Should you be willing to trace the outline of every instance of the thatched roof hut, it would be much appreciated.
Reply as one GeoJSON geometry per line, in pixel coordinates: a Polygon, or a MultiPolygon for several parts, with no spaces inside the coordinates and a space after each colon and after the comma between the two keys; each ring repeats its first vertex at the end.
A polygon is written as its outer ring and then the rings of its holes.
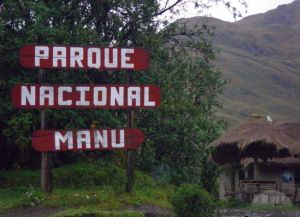
{"type": "Polygon", "coordinates": [[[251,157],[255,159],[261,158],[265,161],[269,158],[278,157],[286,157],[291,155],[289,149],[294,142],[291,138],[281,131],[275,128],[275,127],[271,121],[264,117],[258,116],[252,116],[252,117],[234,127],[230,129],[222,136],[209,145],[209,147],[213,147],[214,151],[212,155],[213,160],[221,165],[227,163],[239,162],[243,158],[251,157]]]}
{"type": "MultiPolygon", "coordinates": [[[[230,178],[231,188],[229,193],[235,195],[236,190],[243,192],[247,191],[247,187],[235,187],[237,181],[242,181],[248,186],[252,184],[260,189],[270,188],[263,183],[300,183],[300,159],[294,156],[300,156],[300,140],[296,141],[300,136],[300,124],[284,122],[278,123],[273,123],[270,117],[264,117],[254,116],[230,129],[222,136],[208,146],[214,148],[212,155],[212,159],[216,162],[220,164],[230,163],[231,169],[231,173],[230,177],[224,173],[221,177],[220,186],[220,195],[226,195],[226,188],[225,184],[230,178]]],[[[283,185],[276,185],[276,188],[283,185]]],[[[293,189],[291,192],[295,192],[293,189]]]]}

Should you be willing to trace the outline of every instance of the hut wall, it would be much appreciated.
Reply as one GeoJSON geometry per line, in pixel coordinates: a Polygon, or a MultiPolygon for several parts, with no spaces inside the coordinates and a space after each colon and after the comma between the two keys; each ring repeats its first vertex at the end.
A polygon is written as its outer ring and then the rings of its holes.
{"type": "MultiPolygon", "coordinates": [[[[239,176],[239,170],[235,170],[235,185],[237,189],[237,185],[238,186],[240,181],[239,176]]],[[[235,190],[238,191],[238,189],[235,190]]]]}
{"type": "MultiPolygon", "coordinates": [[[[219,176],[217,181],[219,185],[219,199],[224,200],[230,199],[229,198],[234,195],[230,195],[227,193],[233,193],[232,185],[231,181],[231,176],[230,171],[223,171],[219,176]]],[[[238,188],[240,180],[239,179],[239,170],[235,170],[234,172],[235,178],[235,185],[234,183],[235,188],[234,190],[235,192],[239,192],[239,190],[238,188]]]]}
{"type": "MultiPolygon", "coordinates": [[[[263,165],[258,167],[260,168],[258,169],[259,173],[259,179],[257,180],[266,181],[276,181],[278,183],[282,183],[282,176],[285,171],[287,171],[287,169],[278,167],[271,167],[263,166],[263,165]]],[[[291,183],[294,183],[294,178],[293,178],[291,183]]],[[[292,172],[294,171],[288,170],[292,172]]]]}
{"type": "MultiPolygon", "coordinates": [[[[240,189],[239,188],[239,184],[241,180],[239,178],[239,169],[235,170],[235,191],[231,191],[234,189],[232,189],[231,176],[230,171],[223,171],[220,175],[218,179],[219,187],[219,199],[224,200],[225,200],[229,198],[234,195],[227,194],[230,193],[236,192],[234,193],[236,194],[242,190],[240,189]]],[[[263,165],[259,165],[257,168],[258,181],[272,181],[278,183],[276,184],[281,184],[282,182],[282,176],[285,171],[287,171],[287,169],[278,167],[270,167],[263,165]]],[[[291,183],[289,184],[294,184],[294,178],[291,183]]]]}
{"type": "Polygon", "coordinates": [[[263,181],[272,181],[281,182],[281,177],[283,172],[282,169],[278,168],[270,168],[263,166],[259,166],[258,169],[259,175],[258,180],[263,181]]]}
{"type": "Polygon", "coordinates": [[[219,199],[224,200],[226,200],[226,195],[225,197],[226,192],[225,188],[229,186],[225,186],[229,184],[227,183],[230,183],[230,175],[226,173],[228,172],[223,171],[219,176],[218,180],[219,186],[219,199]]]}

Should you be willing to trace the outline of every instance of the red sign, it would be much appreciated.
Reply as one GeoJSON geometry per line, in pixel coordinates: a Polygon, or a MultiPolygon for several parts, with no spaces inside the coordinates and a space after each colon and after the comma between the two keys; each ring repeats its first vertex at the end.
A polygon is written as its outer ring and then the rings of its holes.
{"type": "Polygon", "coordinates": [[[139,48],[114,48],[110,47],[108,48],[90,47],[74,46],[52,45],[54,46],[46,45],[26,45],[21,48],[19,54],[21,66],[27,68],[36,68],[51,69],[56,68],[79,69],[115,70],[146,70],[149,65],[149,54],[147,50],[139,48]]]}
{"type": "Polygon", "coordinates": [[[34,132],[32,138],[32,145],[34,149],[40,152],[69,151],[84,150],[114,150],[123,149],[121,150],[137,149],[144,141],[144,135],[142,131],[138,129],[134,128],[127,128],[125,129],[113,129],[77,130],[63,131],[39,130],[34,132]]]}
{"type": "Polygon", "coordinates": [[[138,86],[130,85],[50,85],[18,84],[13,87],[11,96],[13,105],[17,108],[50,108],[54,109],[63,108],[85,108],[96,109],[105,108],[109,109],[142,108],[153,108],[160,105],[160,88],[152,85],[144,85],[138,86]]]}

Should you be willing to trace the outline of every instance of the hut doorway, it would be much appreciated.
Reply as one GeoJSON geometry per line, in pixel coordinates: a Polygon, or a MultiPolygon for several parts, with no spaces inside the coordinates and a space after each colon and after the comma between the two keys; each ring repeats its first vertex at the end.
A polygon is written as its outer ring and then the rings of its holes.
{"type": "Polygon", "coordinates": [[[242,177],[244,178],[239,180],[253,180],[254,178],[254,167],[253,163],[251,163],[247,166],[246,166],[244,170],[243,170],[239,172],[243,172],[243,175],[239,176],[242,177]]]}
{"type": "Polygon", "coordinates": [[[295,170],[294,172],[294,176],[295,184],[300,184],[300,170],[295,170]]]}

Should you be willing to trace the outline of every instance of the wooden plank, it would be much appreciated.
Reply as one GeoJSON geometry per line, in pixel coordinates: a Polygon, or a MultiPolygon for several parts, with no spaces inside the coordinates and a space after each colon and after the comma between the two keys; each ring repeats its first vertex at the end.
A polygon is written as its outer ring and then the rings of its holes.
{"type": "Polygon", "coordinates": [[[111,109],[122,109],[133,108],[152,109],[159,106],[161,102],[160,88],[152,85],[76,85],[45,85],[23,84],[18,84],[13,87],[11,96],[13,107],[26,109],[30,108],[65,109],[111,109]]]}
{"type": "Polygon", "coordinates": [[[149,53],[146,49],[138,48],[116,48],[108,47],[104,48],[98,47],[54,45],[24,45],[19,52],[19,58],[21,66],[25,68],[57,69],[65,68],[66,69],[81,69],[88,70],[86,69],[107,70],[148,70],[150,58],[149,53]]]}
{"type": "Polygon", "coordinates": [[[125,128],[123,129],[100,129],[90,130],[92,129],[84,130],[39,130],[34,132],[32,138],[32,145],[34,149],[40,152],[70,151],[86,150],[84,151],[93,150],[133,150],[138,148],[140,144],[144,143],[144,135],[142,131],[138,129],[134,128],[129,129],[125,128]]]}

